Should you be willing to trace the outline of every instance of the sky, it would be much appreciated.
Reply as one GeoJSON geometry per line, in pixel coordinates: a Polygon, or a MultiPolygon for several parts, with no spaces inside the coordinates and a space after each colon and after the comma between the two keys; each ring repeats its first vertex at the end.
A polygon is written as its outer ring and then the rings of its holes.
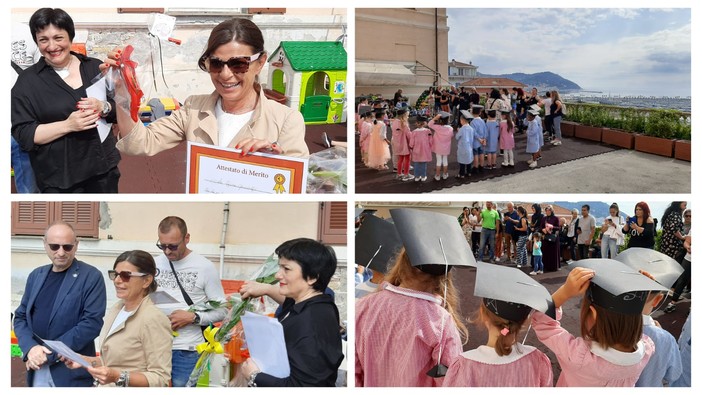
{"type": "Polygon", "coordinates": [[[665,9],[603,9],[599,8],[581,9],[523,9],[509,8],[493,9],[485,8],[465,9],[448,9],[449,42],[448,46],[449,58],[478,66],[478,71],[485,74],[503,74],[517,72],[533,73],[544,71],[551,71],[578,84],[584,89],[624,95],[691,96],[691,10],[687,8],[665,9]]]}

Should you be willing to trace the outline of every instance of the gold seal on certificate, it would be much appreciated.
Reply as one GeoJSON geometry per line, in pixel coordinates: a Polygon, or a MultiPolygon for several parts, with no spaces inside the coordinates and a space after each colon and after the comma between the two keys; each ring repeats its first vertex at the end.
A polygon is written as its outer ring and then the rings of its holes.
{"type": "Polygon", "coordinates": [[[210,193],[214,194],[229,193],[296,194],[305,193],[308,164],[308,160],[272,154],[252,153],[242,156],[240,150],[216,147],[209,145],[188,142],[187,155],[187,166],[186,193],[210,193]]]}

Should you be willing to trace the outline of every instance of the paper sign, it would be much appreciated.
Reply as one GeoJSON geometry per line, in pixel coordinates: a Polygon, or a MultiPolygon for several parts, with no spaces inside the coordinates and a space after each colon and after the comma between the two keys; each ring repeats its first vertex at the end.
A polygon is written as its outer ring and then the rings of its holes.
{"type": "Polygon", "coordinates": [[[186,189],[186,193],[208,193],[212,194],[231,193],[297,194],[305,193],[307,176],[308,160],[272,154],[252,153],[245,156],[240,155],[240,150],[216,147],[192,142],[188,142],[186,189]]]}
{"type": "Polygon", "coordinates": [[[92,365],[86,361],[83,357],[76,353],[61,341],[55,341],[42,339],[40,338],[45,345],[53,351],[53,352],[79,364],[85,368],[92,367],[92,365]]]}
{"type": "Polygon", "coordinates": [[[290,369],[282,326],[277,319],[249,312],[246,312],[241,318],[247,344],[251,357],[262,372],[278,378],[284,378],[290,376],[290,369]]]}
{"type": "MultiPolygon", "coordinates": [[[[102,77],[93,84],[86,89],[86,93],[88,97],[92,97],[104,102],[107,100],[106,93],[106,81],[105,77],[102,77]]],[[[97,127],[101,142],[104,142],[111,130],[111,123],[107,123],[104,118],[100,118],[97,122],[97,127]]]]}

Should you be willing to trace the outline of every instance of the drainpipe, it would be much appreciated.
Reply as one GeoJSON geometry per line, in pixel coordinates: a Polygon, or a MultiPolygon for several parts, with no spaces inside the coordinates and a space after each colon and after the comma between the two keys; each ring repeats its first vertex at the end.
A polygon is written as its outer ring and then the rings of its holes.
{"type": "Polygon", "coordinates": [[[434,86],[438,86],[439,80],[438,82],[439,56],[439,52],[438,47],[439,43],[438,32],[438,8],[435,8],[435,71],[434,86]]]}
{"type": "Polygon", "coordinates": [[[220,280],[223,276],[224,255],[225,249],[225,242],[228,224],[229,210],[229,202],[225,202],[223,212],[223,223],[220,244],[219,246],[220,250],[219,268],[220,280]]]}

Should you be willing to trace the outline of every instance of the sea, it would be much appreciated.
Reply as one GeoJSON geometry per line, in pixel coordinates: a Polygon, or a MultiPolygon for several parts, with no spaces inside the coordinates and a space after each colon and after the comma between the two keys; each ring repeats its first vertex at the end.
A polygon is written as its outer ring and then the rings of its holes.
{"type": "Polygon", "coordinates": [[[605,105],[611,105],[635,108],[649,108],[672,109],[688,113],[691,113],[691,96],[684,97],[678,96],[673,97],[665,96],[629,95],[621,94],[623,95],[594,91],[581,90],[576,92],[564,92],[562,96],[565,102],[597,103],[605,105]]]}

